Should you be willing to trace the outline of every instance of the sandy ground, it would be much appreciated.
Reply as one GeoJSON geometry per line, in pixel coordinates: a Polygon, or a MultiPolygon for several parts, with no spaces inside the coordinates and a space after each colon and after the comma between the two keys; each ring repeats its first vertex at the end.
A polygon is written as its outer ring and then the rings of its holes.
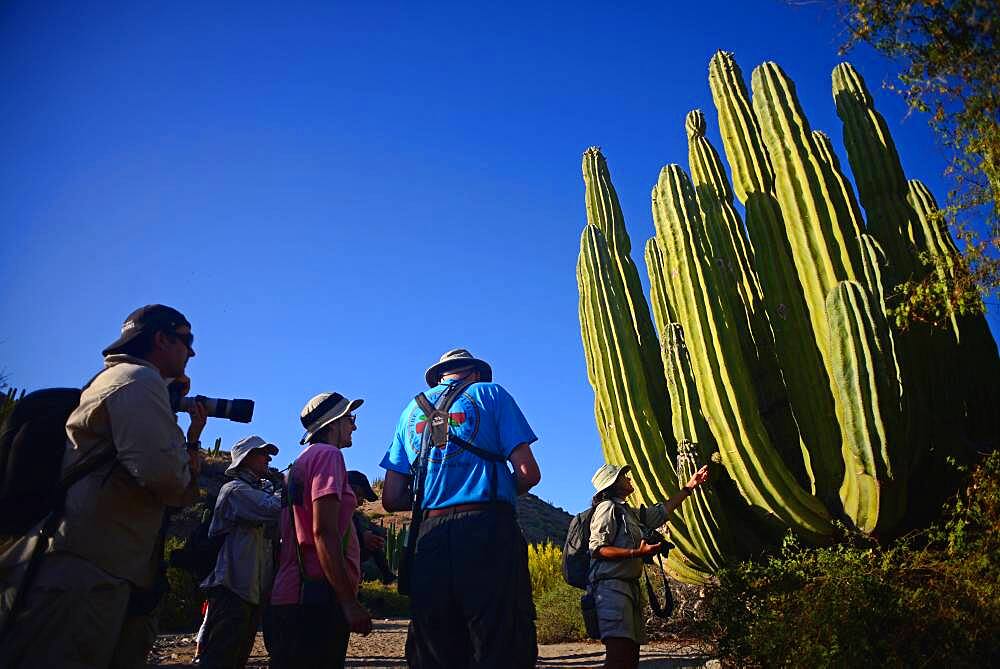
{"type": "MultiPolygon", "coordinates": [[[[352,635],[348,650],[347,667],[405,667],[404,648],[407,621],[403,619],[376,620],[373,633],[367,637],[352,635]]],[[[718,662],[710,658],[698,646],[675,643],[656,642],[642,647],[640,668],[678,668],[719,667],[718,662]]],[[[600,667],[603,660],[603,645],[594,642],[540,645],[538,667],[588,668],[600,667]]],[[[193,635],[160,635],[150,658],[152,667],[190,667],[194,651],[193,635]]],[[[247,666],[259,669],[268,666],[267,654],[260,633],[247,666]]]]}

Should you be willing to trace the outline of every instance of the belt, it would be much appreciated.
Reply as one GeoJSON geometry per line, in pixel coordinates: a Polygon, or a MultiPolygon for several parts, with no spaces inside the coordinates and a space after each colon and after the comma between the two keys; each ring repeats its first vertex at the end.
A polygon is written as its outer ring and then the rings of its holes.
{"type": "Polygon", "coordinates": [[[430,509],[426,511],[426,517],[431,518],[438,517],[454,513],[470,511],[475,511],[486,510],[494,506],[490,503],[469,503],[434,509],[430,509]]]}

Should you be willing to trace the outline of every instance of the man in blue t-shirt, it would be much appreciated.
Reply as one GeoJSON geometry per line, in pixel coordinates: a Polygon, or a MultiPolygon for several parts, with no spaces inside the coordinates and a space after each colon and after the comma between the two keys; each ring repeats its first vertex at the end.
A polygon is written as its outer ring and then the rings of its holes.
{"type": "MultiPolygon", "coordinates": [[[[431,448],[423,488],[423,514],[411,569],[411,618],[406,645],[406,657],[410,667],[535,667],[537,651],[526,544],[513,512],[516,498],[540,482],[540,471],[530,448],[536,437],[513,398],[503,387],[493,383],[491,366],[460,348],[446,353],[426,371],[426,398],[432,406],[451,384],[471,383],[448,408],[448,444],[431,448]]],[[[402,412],[392,443],[381,463],[386,472],[382,495],[383,506],[391,512],[411,509],[411,490],[425,430],[431,429],[426,414],[413,399],[402,412]]]]}

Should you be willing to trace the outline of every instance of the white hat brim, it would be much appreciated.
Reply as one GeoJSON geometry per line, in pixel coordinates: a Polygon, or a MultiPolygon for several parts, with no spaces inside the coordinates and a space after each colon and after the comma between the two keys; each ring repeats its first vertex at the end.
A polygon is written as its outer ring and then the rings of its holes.
{"type": "Polygon", "coordinates": [[[239,455],[237,459],[233,461],[229,467],[225,471],[225,475],[229,476],[233,476],[239,468],[245,458],[250,454],[257,450],[266,450],[269,454],[273,456],[277,455],[279,451],[278,447],[271,443],[266,443],[262,445],[251,449],[239,455]]]}

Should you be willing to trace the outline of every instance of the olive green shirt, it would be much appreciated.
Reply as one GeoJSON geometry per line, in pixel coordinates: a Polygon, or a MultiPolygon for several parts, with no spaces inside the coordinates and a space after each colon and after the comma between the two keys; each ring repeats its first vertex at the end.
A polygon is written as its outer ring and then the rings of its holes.
{"type": "MultiPolygon", "coordinates": [[[[642,525],[637,511],[626,504],[624,500],[623,499],[603,500],[596,507],[591,518],[589,548],[592,556],[589,577],[591,582],[607,579],[639,579],[642,574],[642,558],[633,558],[611,560],[599,558],[596,554],[597,549],[606,546],[625,548],[639,548],[642,535],[642,525]]],[[[667,521],[665,506],[661,503],[645,508],[644,517],[647,527],[658,528],[667,521]]]]}

